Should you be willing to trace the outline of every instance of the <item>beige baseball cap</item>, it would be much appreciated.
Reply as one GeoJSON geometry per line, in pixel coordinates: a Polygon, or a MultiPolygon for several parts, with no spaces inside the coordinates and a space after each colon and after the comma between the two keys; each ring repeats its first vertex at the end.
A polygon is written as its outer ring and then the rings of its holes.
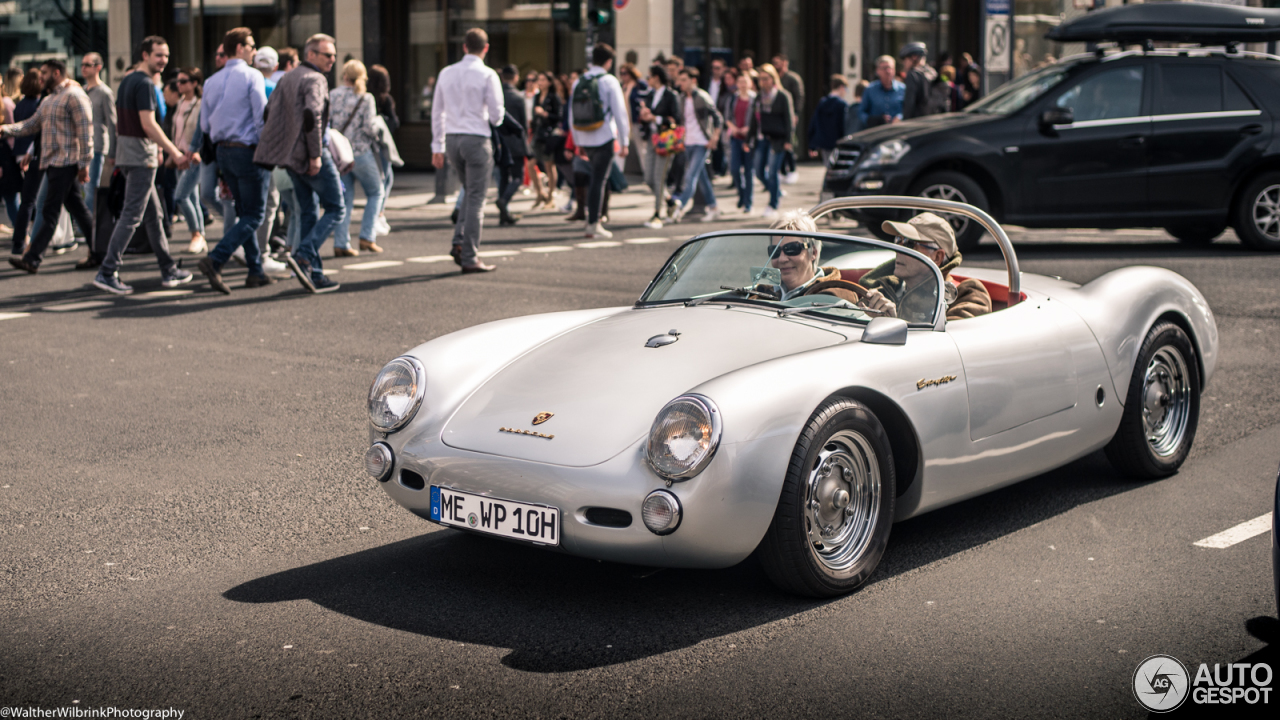
{"type": "Polygon", "coordinates": [[[957,248],[954,231],[949,222],[937,215],[930,212],[924,212],[912,218],[906,223],[890,221],[884,221],[882,225],[884,232],[925,243],[933,244],[944,250],[949,258],[956,254],[957,248]]]}

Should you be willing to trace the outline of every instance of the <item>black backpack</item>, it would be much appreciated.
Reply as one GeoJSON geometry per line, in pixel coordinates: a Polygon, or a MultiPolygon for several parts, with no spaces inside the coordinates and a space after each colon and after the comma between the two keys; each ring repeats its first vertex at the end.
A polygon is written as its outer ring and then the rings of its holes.
{"type": "Polygon", "coordinates": [[[605,108],[600,96],[599,86],[600,74],[581,78],[574,89],[571,101],[571,108],[574,129],[581,131],[594,131],[603,126],[606,118],[605,108]]]}

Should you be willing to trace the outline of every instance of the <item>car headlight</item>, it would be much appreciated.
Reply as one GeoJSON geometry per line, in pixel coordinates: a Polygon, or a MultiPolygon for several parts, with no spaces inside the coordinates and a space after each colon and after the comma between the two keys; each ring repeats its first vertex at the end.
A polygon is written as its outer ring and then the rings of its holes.
{"type": "Polygon", "coordinates": [[[721,418],[717,407],[708,397],[688,393],[672,400],[658,414],[650,431],[647,448],[647,461],[656,473],[670,481],[681,481],[694,477],[703,470],[715,454],[721,435],[721,418]]]}
{"type": "Polygon", "coordinates": [[[390,433],[400,429],[412,419],[421,405],[424,396],[426,376],[422,364],[415,358],[403,356],[390,361],[379,373],[369,390],[368,407],[370,421],[381,432],[390,433]]]}
{"type": "Polygon", "coordinates": [[[901,159],[910,149],[910,144],[900,138],[880,143],[864,156],[861,167],[896,165],[901,159]]]}

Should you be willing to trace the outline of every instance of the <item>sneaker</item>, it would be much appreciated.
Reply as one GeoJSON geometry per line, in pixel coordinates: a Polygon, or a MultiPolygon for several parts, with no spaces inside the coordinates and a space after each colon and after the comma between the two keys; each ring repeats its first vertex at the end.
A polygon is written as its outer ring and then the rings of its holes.
{"type": "Polygon", "coordinates": [[[587,224],[584,236],[586,238],[592,238],[597,237],[610,238],[614,235],[612,232],[604,228],[602,223],[587,224]]]}
{"type": "Polygon", "coordinates": [[[713,222],[719,219],[720,215],[719,209],[715,207],[711,207],[706,209],[704,214],[700,221],[705,223],[708,222],[713,222]]]}
{"type": "Polygon", "coordinates": [[[389,235],[391,231],[388,221],[384,218],[386,217],[381,215],[377,219],[375,225],[376,235],[389,235]]]}
{"type": "Polygon", "coordinates": [[[276,273],[280,274],[289,272],[290,268],[287,264],[274,259],[269,256],[263,255],[261,262],[264,273],[276,273]]]}
{"type": "Polygon", "coordinates": [[[774,208],[770,207],[766,207],[761,216],[762,218],[766,219],[770,219],[774,218],[778,215],[778,211],[774,208]]]}
{"type": "Polygon", "coordinates": [[[193,237],[186,251],[189,254],[201,254],[207,252],[207,242],[203,236],[196,236],[198,237],[193,237]]]}
{"type": "Polygon", "coordinates": [[[796,184],[799,179],[799,175],[797,170],[794,170],[788,173],[787,173],[782,176],[782,180],[785,184],[792,185],[796,184]]]}
{"type": "Polygon", "coordinates": [[[200,271],[208,280],[212,288],[224,294],[230,294],[232,289],[223,281],[220,271],[220,267],[216,265],[212,259],[206,256],[200,260],[197,266],[200,271]]]}
{"type": "Polygon", "coordinates": [[[311,273],[310,277],[313,287],[312,293],[319,294],[334,292],[340,288],[340,284],[324,275],[323,272],[318,271],[311,273]]]}
{"type": "Polygon", "coordinates": [[[252,289],[271,285],[276,281],[272,278],[265,275],[248,275],[243,286],[247,289],[252,289]]]}
{"type": "Polygon", "coordinates": [[[161,285],[166,288],[173,288],[191,281],[194,276],[189,271],[178,268],[174,268],[171,272],[162,274],[161,285]]]}
{"type": "Polygon", "coordinates": [[[285,261],[301,284],[308,292],[315,293],[315,287],[312,283],[311,276],[311,269],[309,263],[304,260],[300,260],[296,258],[291,254],[285,254],[285,261]]]}
{"type": "Polygon", "coordinates": [[[96,276],[92,282],[95,287],[110,293],[117,295],[127,295],[133,293],[133,288],[125,284],[119,280],[117,273],[113,272],[108,275],[101,271],[96,276]]]}
{"type": "Polygon", "coordinates": [[[651,229],[660,229],[663,227],[663,223],[661,219],[656,215],[644,223],[644,227],[651,229]]]}
{"type": "Polygon", "coordinates": [[[232,260],[233,259],[243,267],[248,267],[244,252],[243,246],[242,246],[235,249],[231,256],[232,260]]]}
{"type": "Polygon", "coordinates": [[[78,244],[74,239],[71,242],[52,246],[48,249],[55,255],[62,255],[76,248],[78,244]]]}
{"type": "Polygon", "coordinates": [[[673,223],[679,223],[683,219],[685,211],[684,206],[678,203],[675,203],[669,206],[669,222],[673,223]]]}

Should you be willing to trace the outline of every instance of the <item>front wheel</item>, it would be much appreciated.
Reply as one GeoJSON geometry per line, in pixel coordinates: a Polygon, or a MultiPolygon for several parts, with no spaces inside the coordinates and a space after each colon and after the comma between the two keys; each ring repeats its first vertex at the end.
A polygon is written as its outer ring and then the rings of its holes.
{"type": "MultiPolygon", "coordinates": [[[[947,170],[930,173],[915,183],[908,194],[912,195],[947,200],[969,204],[985,211],[989,211],[988,200],[985,193],[979,184],[968,176],[960,172],[947,170]]],[[[976,249],[985,231],[978,223],[960,215],[945,213],[937,213],[951,224],[956,235],[957,247],[960,252],[969,252],[976,249]]]]}
{"type": "Polygon", "coordinates": [[[759,556],[767,575],[780,589],[812,597],[829,597],[851,592],[866,582],[884,554],[893,520],[896,495],[896,481],[891,447],[882,425],[868,407],[847,398],[829,399],[814,412],[794,448],[775,516],[760,546],[759,556]]]}
{"type": "Polygon", "coordinates": [[[1201,381],[1194,348],[1183,328],[1169,322],[1161,322],[1151,329],[1142,345],[1132,373],[1120,426],[1105,450],[1111,464],[1126,474],[1143,479],[1157,479],[1175,473],[1188,456],[1197,429],[1201,381]]]}
{"type": "Polygon", "coordinates": [[[1269,172],[1261,175],[1249,183],[1241,194],[1235,209],[1235,230],[1243,244],[1253,249],[1275,251],[1280,250],[1280,172],[1269,172]]]}

